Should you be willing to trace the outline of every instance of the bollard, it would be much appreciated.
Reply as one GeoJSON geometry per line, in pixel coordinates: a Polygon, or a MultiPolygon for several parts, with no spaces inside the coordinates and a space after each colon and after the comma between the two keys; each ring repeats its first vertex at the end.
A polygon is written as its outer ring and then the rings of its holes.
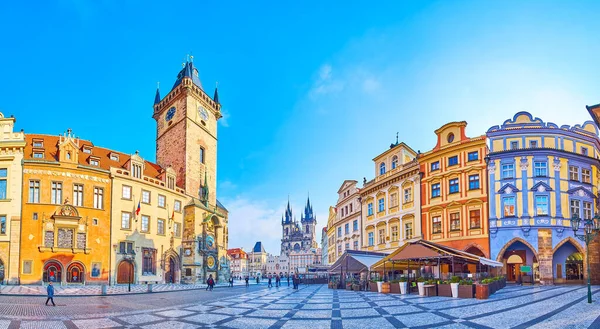
{"type": "Polygon", "coordinates": [[[148,293],[152,293],[153,286],[152,284],[148,284],[147,287],[147,291],[148,293]]]}
{"type": "Polygon", "coordinates": [[[101,287],[101,295],[107,295],[107,286],[106,284],[102,284],[101,287]]]}

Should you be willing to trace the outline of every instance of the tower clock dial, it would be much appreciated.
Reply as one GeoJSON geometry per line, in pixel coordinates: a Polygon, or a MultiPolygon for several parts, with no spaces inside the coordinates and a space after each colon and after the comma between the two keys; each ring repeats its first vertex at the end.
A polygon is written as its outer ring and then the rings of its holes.
{"type": "Polygon", "coordinates": [[[176,112],[176,108],[175,107],[171,107],[167,112],[165,117],[165,121],[170,121],[172,119],[176,112]]]}
{"type": "Polygon", "coordinates": [[[206,109],[201,105],[198,108],[199,115],[200,115],[202,119],[206,121],[208,118],[208,113],[206,109]]]}

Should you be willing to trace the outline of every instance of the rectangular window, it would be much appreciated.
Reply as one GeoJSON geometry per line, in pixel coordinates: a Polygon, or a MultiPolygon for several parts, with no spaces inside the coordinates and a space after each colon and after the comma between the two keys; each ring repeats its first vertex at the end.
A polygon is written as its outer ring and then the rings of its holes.
{"type": "Polygon", "coordinates": [[[505,197],[503,200],[503,217],[514,217],[515,215],[515,197],[505,197]]]}
{"type": "Polygon", "coordinates": [[[383,212],[385,209],[385,200],[384,198],[380,198],[378,201],[378,212],[383,212]]]}
{"type": "Polygon", "coordinates": [[[448,166],[458,165],[458,156],[453,156],[448,158],[448,166]]]}
{"type": "Polygon", "coordinates": [[[162,219],[158,219],[157,222],[157,234],[160,235],[164,235],[165,233],[165,226],[164,228],[165,221],[162,219]]]}
{"type": "Polygon", "coordinates": [[[454,178],[456,179],[450,179],[449,184],[449,193],[451,194],[460,192],[459,191],[459,187],[458,178],[454,178]]]}
{"type": "Polygon", "coordinates": [[[132,164],[131,167],[132,172],[132,176],[135,178],[141,178],[142,176],[142,166],[138,164],[132,164]]]}
{"type": "Polygon", "coordinates": [[[353,204],[351,204],[353,203],[349,204],[349,212],[352,213],[353,211],[353,204]]]}
{"type": "Polygon", "coordinates": [[[481,228],[481,218],[480,211],[479,209],[477,210],[471,210],[469,211],[470,223],[470,228],[472,229],[477,228],[481,228]]]}
{"type": "Polygon", "coordinates": [[[99,161],[95,159],[90,159],[90,165],[95,166],[99,166],[99,161]]]}
{"type": "Polygon", "coordinates": [[[409,223],[405,223],[405,239],[412,239],[413,235],[413,226],[412,222],[407,222],[409,223]]]}
{"type": "Polygon", "coordinates": [[[7,227],[6,220],[6,215],[0,215],[0,234],[5,235],[6,233],[6,225],[7,227]]]}
{"type": "Polygon", "coordinates": [[[468,155],[468,161],[477,161],[479,158],[479,152],[477,151],[473,152],[469,152],[468,155]]]}
{"type": "Polygon", "coordinates": [[[86,233],[77,233],[77,238],[76,243],[77,241],[77,248],[80,249],[85,249],[86,247],[86,233]]]}
{"type": "Polygon", "coordinates": [[[534,162],[534,173],[535,177],[546,177],[547,175],[547,162],[534,162]]]}
{"type": "Polygon", "coordinates": [[[150,204],[151,196],[149,191],[142,190],[142,195],[141,202],[146,204],[150,204]]]}
{"type": "Polygon", "coordinates": [[[343,228],[339,227],[337,229],[337,234],[338,238],[341,238],[342,234],[342,229],[343,228]]]}
{"type": "Polygon", "coordinates": [[[436,234],[442,232],[442,228],[441,217],[439,216],[434,216],[436,217],[432,217],[432,233],[436,234]]]}
{"type": "Polygon", "coordinates": [[[544,216],[549,214],[548,209],[548,196],[544,196],[538,195],[539,196],[535,196],[536,214],[538,216],[544,215],[544,216]]]}
{"type": "Polygon", "coordinates": [[[177,200],[175,200],[174,203],[174,211],[177,212],[181,212],[181,208],[182,204],[181,201],[177,200]]]}
{"type": "Polygon", "coordinates": [[[33,181],[33,180],[29,182],[29,202],[32,203],[40,203],[40,181],[33,181]]]}
{"type": "Polygon", "coordinates": [[[368,235],[368,244],[369,246],[373,246],[374,244],[374,234],[373,232],[369,232],[368,235]]]}
{"type": "Polygon", "coordinates": [[[119,247],[120,245],[119,252],[120,250],[120,254],[134,254],[133,249],[133,242],[120,242],[119,247]]]}
{"type": "Polygon", "coordinates": [[[369,202],[367,212],[368,216],[372,216],[373,214],[373,205],[374,204],[370,203],[369,202]]]}
{"type": "Polygon", "coordinates": [[[570,203],[571,217],[576,216],[580,217],[580,201],[578,200],[570,200],[570,203]]]}
{"type": "Polygon", "coordinates": [[[404,203],[408,203],[412,201],[412,188],[408,188],[404,189],[404,203]]]}
{"type": "Polygon", "coordinates": [[[62,204],[62,183],[60,182],[52,182],[51,185],[51,203],[54,204],[62,204]]]}
{"type": "Polygon", "coordinates": [[[44,158],[44,153],[42,152],[34,152],[33,154],[33,158],[37,159],[41,159],[44,158]]]}
{"type": "Polygon", "coordinates": [[[30,260],[24,260],[23,263],[23,274],[32,274],[32,261],[30,260]]]}
{"type": "Polygon", "coordinates": [[[439,162],[440,161],[436,161],[436,162],[431,163],[431,171],[435,171],[440,169],[439,162]]]}
{"type": "Polygon", "coordinates": [[[391,193],[390,196],[390,208],[392,208],[398,206],[398,197],[397,193],[391,193]]]}
{"type": "Polygon", "coordinates": [[[96,209],[103,209],[103,188],[95,187],[94,188],[94,202],[93,207],[96,209]]]}
{"type": "Polygon", "coordinates": [[[592,219],[592,204],[593,203],[584,201],[583,204],[583,211],[584,217],[583,219],[587,220],[592,219]]]}
{"type": "Polygon", "coordinates": [[[131,186],[122,185],[122,198],[125,199],[131,200],[131,190],[132,190],[131,186]]]}
{"type": "Polygon", "coordinates": [[[391,239],[394,243],[394,241],[398,241],[398,226],[395,225],[391,227],[391,239]]]}
{"type": "Polygon", "coordinates": [[[36,148],[43,148],[43,141],[33,141],[33,147],[36,148]]]}
{"type": "Polygon", "coordinates": [[[174,236],[177,237],[181,237],[181,224],[179,223],[174,223],[174,236]]]}
{"type": "Polygon", "coordinates": [[[502,168],[502,179],[505,179],[514,178],[514,164],[503,164],[501,168],[502,168]]]}
{"type": "Polygon", "coordinates": [[[122,215],[122,219],[121,228],[124,229],[130,229],[131,227],[131,213],[125,212],[123,212],[122,215]]]}
{"type": "Polygon", "coordinates": [[[345,226],[345,233],[347,236],[350,232],[349,227],[349,223],[346,223],[345,226]]]}
{"type": "Polygon", "coordinates": [[[581,154],[586,155],[587,157],[588,153],[588,148],[584,147],[581,147],[581,154]]]}
{"type": "Polygon", "coordinates": [[[353,222],[353,231],[358,231],[358,222],[359,221],[355,220],[353,222]]]}
{"type": "Polygon", "coordinates": [[[537,148],[537,141],[530,141],[530,148],[537,148]]]}
{"type": "Polygon", "coordinates": [[[591,183],[591,171],[588,169],[583,169],[582,167],[581,172],[581,181],[584,183],[591,183]]]}
{"type": "Polygon", "coordinates": [[[141,232],[147,233],[149,230],[150,219],[148,216],[142,215],[141,218],[141,232]]]}
{"type": "Polygon", "coordinates": [[[345,243],[345,250],[348,250],[349,248],[349,243],[345,243]]]}
{"type": "Polygon", "coordinates": [[[480,183],[479,176],[478,174],[476,175],[470,175],[469,178],[469,188],[470,190],[479,189],[480,187],[480,183]]]}
{"type": "Polygon", "coordinates": [[[175,181],[173,177],[168,177],[167,182],[169,190],[170,189],[174,189],[175,187],[175,181]]]}
{"type": "Polygon", "coordinates": [[[378,243],[380,244],[384,244],[385,242],[385,229],[379,229],[378,234],[378,243]]]}
{"type": "Polygon", "coordinates": [[[441,196],[440,195],[440,184],[438,183],[431,185],[431,196],[432,198],[441,196]]]}
{"type": "Polygon", "coordinates": [[[451,213],[449,217],[450,217],[450,230],[453,231],[458,231],[461,229],[460,220],[460,213],[451,213]]]}
{"type": "Polygon", "coordinates": [[[358,250],[358,241],[354,241],[353,245],[353,249],[356,250],[358,250]]]}
{"type": "Polygon", "coordinates": [[[54,231],[45,231],[44,238],[44,246],[47,247],[54,247],[54,231]]]}
{"type": "Polygon", "coordinates": [[[579,168],[575,166],[569,166],[569,179],[573,181],[579,181],[579,168]]]}
{"type": "Polygon", "coordinates": [[[516,141],[512,141],[510,144],[510,148],[511,150],[518,149],[518,142],[516,141]]]}
{"type": "Polygon", "coordinates": [[[7,199],[7,169],[5,168],[0,168],[0,200],[4,200],[7,199]]]}
{"type": "Polygon", "coordinates": [[[160,195],[159,193],[158,198],[158,206],[162,208],[165,208],[166,198],[164,195],[160,195]]]}
{"type": "Polygon", "coordinates": [[[144,248],[142,248],[142,275],[156,275],[156,265],[155,267],[156,259],[156,249],[144,248]]]}
{"type": "Polygon", "coordinates": [[[342,252],[342,246],[340,243],[337,247],[338,253],[339,256],[342,252]]]}
{"type": "Polygon", "coordinates": [[[76,206],[83,206],[83,185],[81,184],[74,184],[73,187],[73,205],[76,206]]]}

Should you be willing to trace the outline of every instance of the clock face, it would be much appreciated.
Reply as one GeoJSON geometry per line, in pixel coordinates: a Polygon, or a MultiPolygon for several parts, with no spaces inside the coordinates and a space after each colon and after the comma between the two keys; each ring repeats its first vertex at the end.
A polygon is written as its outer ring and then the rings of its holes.
{"type": "Polygon", "coordinates": [[[176,108],[175,107],[171,107],[167,112],[165,118],[166,121],[170,121],[172,119],[176,112],[176,108]]]}
{"type": "Polygon", "coordinates": [[[192,255],[191,254],[191,249],[186,249],[185,251],[185,255],[188,256],[192,255]]]}
{"type": "Polygon", "coordinates": [[[201,105],[198,107],[198,111],[202,119],[206,121],[208,118],[208,113],[206,109],[201,105]]]}
{"type": "Polygon", "coordinates": [[[214,269],[215,265],[216,262],[214,257],[213,256],[209,256],[207,259],[207,265],[209,269],[214,269]]]}
{"type": "Polygon", "coordinates": [[[214,241],[214,237],[209,235],[206,239],[206,245],[208,249],[214,249],[215,246],[214,241]]]}

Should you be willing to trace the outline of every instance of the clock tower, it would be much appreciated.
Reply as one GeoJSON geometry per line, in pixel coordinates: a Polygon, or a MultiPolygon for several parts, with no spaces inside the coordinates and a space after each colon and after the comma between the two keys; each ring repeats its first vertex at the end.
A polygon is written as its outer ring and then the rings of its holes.
{"type": "Polygon", "coordinates": [[[187,61],[178,75],[177,79],[169,93],[162,100],[158,90],[155,98],[153,118],[157,121],[156,155],[158,165],[164,168],[171,166],[177,174],[177,185],[183,187],[189,196],[201,199],[206,196],[209,205],[216,205],[217,145],[217,120],[222,117],[216,88],[213,98],[209,97],[202,87],[197,69],[192,61],[187,61]]]}
{"type": "Polygon", "coordinates": [[[228,234],[228,212],[216,198],[217,152],[217,120],[221,118],[220,105],[216,88],[212,99],[204,90],[200,81],[198,71],[193,62],[188,60],[183,65],[171,90],[162,99],[158,89],[155,97],[153,118],[157,121],[156,155],[158,165],[163,168],[171,167],[176,172],[176,185],[184,189],[189,198],[183,210],[184,216],[182,243],[182,282],[190,283],[205,282],[210,275],[217,281],[223,281],[229,278],[229,264],[227,258],[228,234]]]}

